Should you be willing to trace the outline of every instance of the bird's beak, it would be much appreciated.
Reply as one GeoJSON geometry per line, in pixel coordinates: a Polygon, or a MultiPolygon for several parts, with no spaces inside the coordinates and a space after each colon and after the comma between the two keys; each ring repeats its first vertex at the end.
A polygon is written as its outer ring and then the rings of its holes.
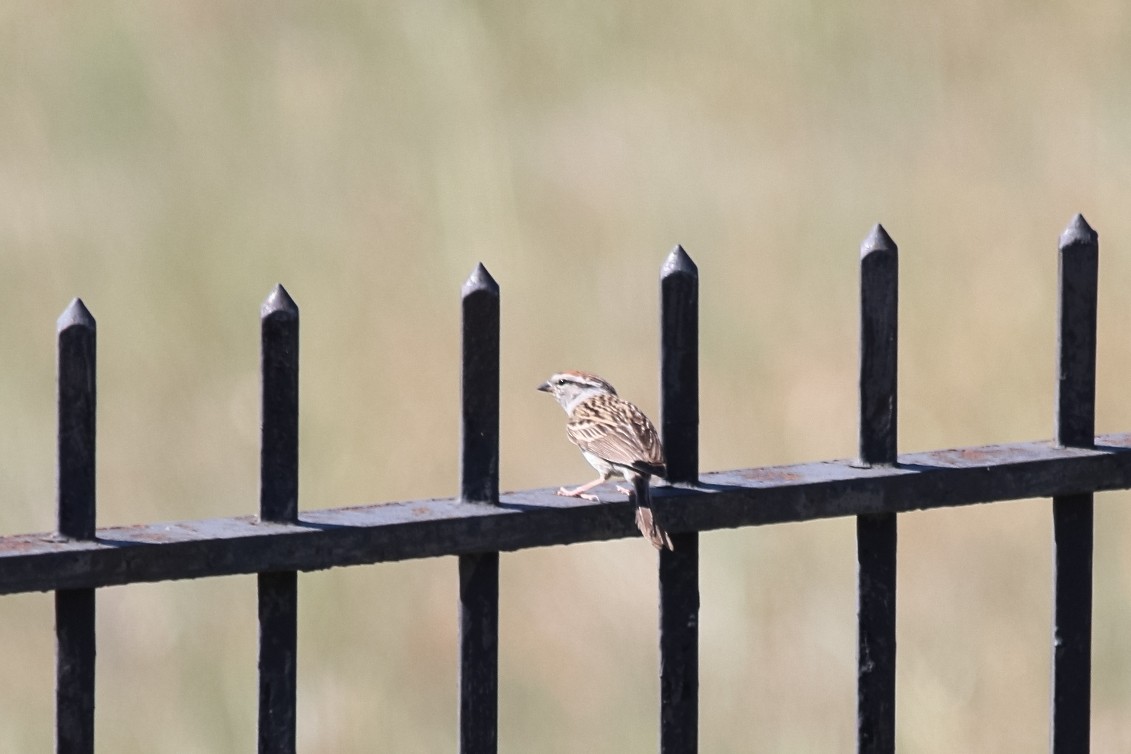
{"type": "Polygon", "coordinates": [[[538,386],[536,389],[543,392],[551,392],[552,390],[550,382],[546,381],[538,386]]]}

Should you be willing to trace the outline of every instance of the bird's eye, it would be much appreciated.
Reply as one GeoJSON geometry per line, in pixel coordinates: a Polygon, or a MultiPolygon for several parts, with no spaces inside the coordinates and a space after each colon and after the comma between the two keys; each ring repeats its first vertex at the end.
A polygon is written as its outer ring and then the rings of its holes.
{"type": "Polygon", "coordinates": [[[559,386],[563,386],[567,383],[565,379],[560,379],[555,383],[559,386]]]}

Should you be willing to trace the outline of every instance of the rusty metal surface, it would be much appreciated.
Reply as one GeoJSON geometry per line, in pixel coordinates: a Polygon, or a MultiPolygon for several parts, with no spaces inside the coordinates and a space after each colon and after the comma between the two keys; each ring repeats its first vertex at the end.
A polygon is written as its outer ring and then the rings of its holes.
{"type": "MultiPolygon", "coordinates": [[[[96,540],[65,540],[51,533],[0,537],[0,594],[284,570],[306,570],[436,556],[537,547],[636,536],[633,510],[622,495],[611,494],[600,503],[557,496],[551,488],[501,494],[499,506],[461,505],[456,498],[420,500],[300,513],[297,524],[259,522],[252,516],[98,529],[96,540]]],[[[654,501],[672,531],[706,530],[948,506],[1131,488],[1131,433],[1098,436],[1095,449],[1060,448],[1047,441],[906,454],[895,467],[862,468],[848,460],[704,474],[695,487],[657,487],[654,501]]]]}

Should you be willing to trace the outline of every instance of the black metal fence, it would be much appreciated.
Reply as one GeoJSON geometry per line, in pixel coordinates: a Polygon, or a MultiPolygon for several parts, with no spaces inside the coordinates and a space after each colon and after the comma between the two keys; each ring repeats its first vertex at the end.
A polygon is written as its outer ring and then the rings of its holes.
{"type": "MultiPolygon", "coordinates": [[[[498,568],[500,551],[636,536],[632,509],[626,500],[599,504],[542,490],[498,493],[499,288],[481,265],[462,290],[462,453],[459,497],[298,513],[298,308],[280,285],[262,307],[262,434],[260,515],[188,522],[95,529],[95,322],[80,300],[73,302],[58,322],[58,532],[0,537],[0,594],[53,590],[56,596],[58,752],[94,751],[95,589],[108,585],[258,573],[259,643],[259,752],[294,752],[296,716],[296,571],[448,555],[459,555],[460,751],[493,752],[497,747],[498,568]]],[[[892,752],[895,745],[895,634],[897,513],[913,510],[1036,497],[1052,498],[1055,555],[1051,735],[1054,753],[1085,752],[1089,744],[1093,491],[1131,488],[1131,433],[1094,437],[1098,236],[1079,215],[1062,234],[1059,246],[1059,322],[1055,440],[900,455],[896,453],[897,247],[879,225],[861,245],[860,456],[856,459],[701,474],[698,467],[698,269],[681,247],[671,253],[661,271],[661,435],[668,454],[670,485],[655,490],[656,511],[673,535],[674,551],[659,553],[660,751],[671,754],[697,751],[699,531],[855,515],[858,555],[858,752],[892,752]]]]}

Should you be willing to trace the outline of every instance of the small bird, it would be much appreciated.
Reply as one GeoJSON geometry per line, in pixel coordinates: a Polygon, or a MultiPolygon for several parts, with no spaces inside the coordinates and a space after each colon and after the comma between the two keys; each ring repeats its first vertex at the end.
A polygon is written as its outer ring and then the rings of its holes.
{"type": "Polygon", "coordinates": [[[586,460],[600,474],[599,478],[574,489],[560,488],[556,494],[600,502],[599,497],[587,492],[618,474],[632,485],[631,489],[618,486],[618,491],[630,495],[637,505],[636,522],[642,534],[658,549],[674,549],[669,535],[657,522],[652,508],[649,481],[652,476],[664,478],[666,474],[666,461],[658,434],[654,426],[639,408],[618,396],[615,387],[597,375],[580,371],[565,371],[553,375],[536,389],[554,396],[568,416],[567,433],[569,440],[579,447],[586,460]]]}

